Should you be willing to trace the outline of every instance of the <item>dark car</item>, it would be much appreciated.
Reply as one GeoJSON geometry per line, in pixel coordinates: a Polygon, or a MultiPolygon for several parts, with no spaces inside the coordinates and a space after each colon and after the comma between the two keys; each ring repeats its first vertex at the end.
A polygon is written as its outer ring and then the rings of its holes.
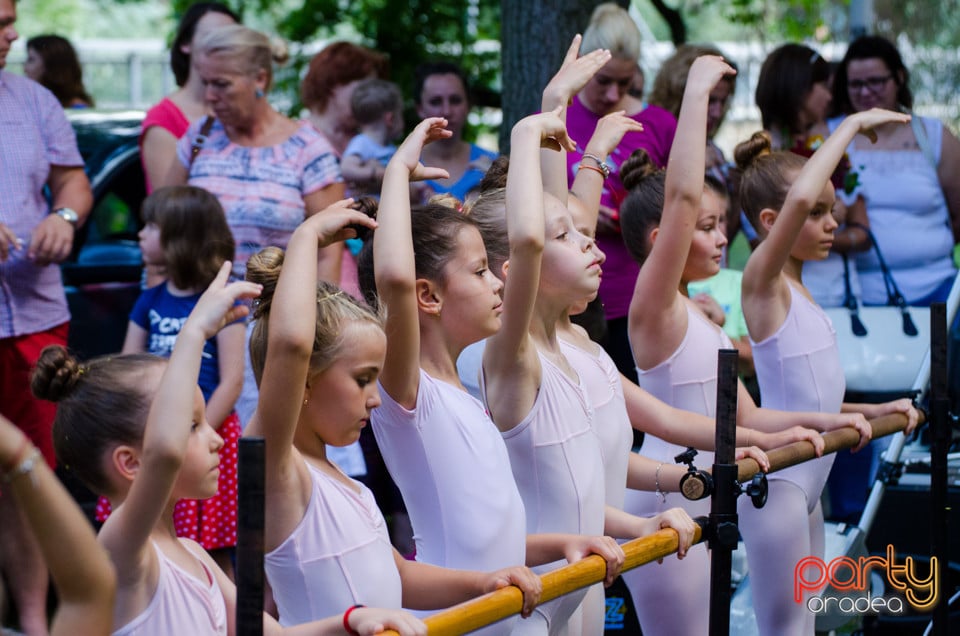
{"type": "Polygon", "coordinates": [[[137,234],[142,224],[139,219],[141,204],[146,194],[138,142],[143,113],[138,111],[109,112],[87,111],[71,111],[68,116],[76,134],[78,144],[93,191],[94,203],[91,214],[84,226],[78,230],[72,255],[61,267],[71,317],[69,347],[83,359],[106,353],[118,352],[122,346],[130,310],[139,293],[142,274],[142,263],[137,234]]]}

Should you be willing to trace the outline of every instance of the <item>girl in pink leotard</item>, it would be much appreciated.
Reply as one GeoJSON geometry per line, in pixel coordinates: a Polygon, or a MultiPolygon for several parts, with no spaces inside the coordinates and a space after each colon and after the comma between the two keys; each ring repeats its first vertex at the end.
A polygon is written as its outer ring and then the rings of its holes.
{"type": "MultiPolygon", "coordinates": [[[[621,226],[628,249],[642,265],[631,304],[629,333],[642,387],[669,404],[711,417],[715,414],[717,349],[733,347],[729,340],[686,295],[686,283],[716,274],[725,238],[718,227],[726,201],[704,186],[706,115],[709,93],[718,80],[733,71],[720,58],[705,56],[697,59],[691,67],[680,113],[681,121],[666,175],[642,171],[627,180],[634,186],[621,208],[621,226]]],[[[708,595],[707,556],[703,550],[696,570],[685,563],[666,562],[656,577],[626,576],[645,634],[706,633],[709,609],[702,599],[708,595]]],[[[821,431],[856,422],[865,430],[863,416],[828,417],[818,414],[790,414],[757,408],[741,384],[738,396],[738,424],[771,432],[802,424],[821,431]]],[[[699,514],[705,509],[704,502],[684,503],[680,497],[661,488],[657,494],[628,493],[627,507],[634,513],[653,512],[675,500],[699,514]]],[[[666,466],[682,448],[648,434],[640,451],[666,466]]],[[[816,440],[817,449],[822,451],[822,440],[816,440]]]]}
{"type": "MultiPolygon", "coordinates": [[[[870,133],[873,126],[908,121],[908,115],[875,109],[849,116],[809,161],[786,152],[770,153],[771,141],[767,133],[759,133],[737,147],[736,160],[744,171],[741,187],[742,207],[764,238],[748,260],[743,279],[743,309],[753,347],[757,375],[765,405],[789,411],[858,412],[872,418],[898,411],[908,415],[908,432],[916,425],[917,413],[907,398],[883,404],[843,404],[845,383],[833,326],[802,283],[803,262],[827,258],[837,224],[831,212],[836,197],[829,178],[856,133],[870,133]]],[[[760,633],[810,636],[814,631],[815,615],[793,600],[792,588],[796,563],[807,556],[824,557],[823,517],[819,498],[832,464],[833,455],[778,471],[770,477],[768,505],[762,509],[740,505],[741,530],[747,549],[753,599],[760,633]]]]}
{"type": "MultiPolygon", "coordinates": [[[[504,191],[489,194],[474,203],[474,211],[490,205],[507,218],[509,248],[502,329],[486,340],[480,386],[493,419],[505,437],[513,471],[526,507],[528,532],[559,532],[595,535],[617,526],[616,536],[635,538],[664,526],[676,527],[681,536],[681,554],[687,550],[694,526],[688,516],[676,510],[645,520],[605,507],[603,460],[593,421],[596,417],[581,378],[565,355],[556,336],[556,324],[572,303],[597,292],[602,258],[595,252],[593,241],[574,228],[571,216],[561,201],[544,193],[539,168],[540,142],[569,143],[559,109],[529,117],[514,126],[511,160],[504,191]]],[[[584,594],[570,595],[544,608],[541,615],[552,633],[595,633],[603,625],[581,625],[577,607],[584,594]]],[[[617,572],[608,569],[608,578],[617,572]]]]}
{"type": "MultiPolygon", "coordinates": [[[[117,572],[116,602],[113,609],[112,634],[144,636],[179,634],[231,635],[236,632],[236,591],[232,582],[198,543],[174,535],[173,508],[179,498],[205,499],[217,490],[222,439],[206,420],[202,394],[197,384],[204,343],[224,325],[245,316],[248,307],[238,299],[259,296],[260,286],[245,281],[226,285],[232,264],[228,260],[197,303],[181,329],[169,360],[142,354],[108,356],[81,363],[61,347],[48,347],[42,354],[32,379],[33,393],[58,404],[54,433],[57,454],[87,485],[108,496],[114,509],[97,538],[109,555],[117,572]]],[[[393,609],[366,612],[356,609],[348,615],[350,629],[372,635],[392,625],[409,635],[426,633],[425,626],[410,615],[393,609]]],[[[272,618],[263,614],[264,632],[272,635],[343,634],[346,605],[325,620],[289,629],[281,628],[272,618]]]]}

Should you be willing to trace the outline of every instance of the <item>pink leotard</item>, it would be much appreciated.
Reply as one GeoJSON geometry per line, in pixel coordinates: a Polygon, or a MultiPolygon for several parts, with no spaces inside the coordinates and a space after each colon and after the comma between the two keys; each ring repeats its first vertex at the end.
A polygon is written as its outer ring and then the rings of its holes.
{"type": "MultiPolygon", "coordinates": [[[[709,578],[710,560],[703,543],[691,547],[683,561],[672,558],[665,560],[663,564],[642,567],[624,573],[623,577],[630,590],[644,635],[706,634],[709,629],[709,578]]],[[[719,349],[733,349],[731,341],[721,328],[710,321],[689,300],[685,299],[688,321],[687,330],[679,346],[666,360],[647,370],[637,369],[639,384],[653,396],[674,407],[713,417],[716,410],[717,362],[719,349]]],[[[679,493],[671,492],[662,497],[656,493],[628,490],[625,499],[625,511],[641,516],[653,515],[674,507],[682,507],[693,517],[709,514],[711,500],[688,501],[679,493]]],[[[667,464],[673,464],[675,456],[687,449],[647,433],[640,454],[667,464]]],[[[700,469],[712,466],[714,453],[699,450],[694,462],[700,469]]]]}
{"type": "MultiPolygon", "coordinates": [[[[520,493],[514,480],[505,443],[481,402],[463,390],[433,378],[421,370],[416,408],[408,410],[396,403],[381,385],[382,404],[372,412],[373,429],[387,468],[401,491],[413,526],[418,561],[444,567],[481,571],[490,571],[524,564],[526,551],[526,518],[520,493]]],[[[486,636],[510,633],[516,621],[515,617],[497,623],[479,632],[486,636]]]]}
{"type": "Polygon", "coordinates": [[[196,634],[227,636],[227,621],[225,600],[213,574],[202,561],[197,558],[207,578],[206,582],[199,580],[167,557],[154,542],[159,564],[159,573],[156,590],[147,608],[133,620],[113,632],[113,636],[160,636],[196,634]]]}
{"type": "Polygon", "coordinates": [[[370,490],[358,482],[359,492],[307,463],[313,482],[312,494],[303,519],[284,542],[265,556],[265,572],[272,588],[282,626],[296,625],[336,615],[355,604],[396,609],[401,608],[401,584],[385,522],[370,490]]]}
{"type": "MultiPolygon", "coordinates": [[[[751,593],[760,634],[808,636],[814,633],[815,617],[804,605],[793,601],[794,568],[801,559],[811,556],[824,557],[825,536],[820,496],[834,458],[833,454],[771,474],[769,478],[768,502],[764,508],[757,510],[744,497],[738,502],[740,530],[746,545],[751,593]]],[[[813,303],[794,285],[790,284],[791,304],[783,324],[772,336],[759,343],[753,343],[754,360],[765,407],[791,411],[813,411],[838,413],[842,405],[845,383],[832,324],[820,307],[813,303]]]]}
{"type": "MultiPolygon", "coordinates": [[[[601,535],[604,527],[604,474],[601,466],[602,452],[592,422],[594,416],[583,383],[572,379],[543,355],[539,354],[542,371],[540,391],[531,410],[519,424],[503,435],[509,455],[512,471],[524,503],[527,533],[566,533],[588,535],[601,535]]],[[[551,634],[565,633],[570,623],[578,620],[578,608],[586,594],[586,590],[556,599],[537,608],[537,618],[546,622],[551,634]]],[[[562,561],[539,566],[533,570],[543,573],[566,563],[562,561]]],[[[518,629],[530,629],[532,618],[518,622],[518,629]]],[[[485,392],[481,373],[481,389],[485,392]]]]}

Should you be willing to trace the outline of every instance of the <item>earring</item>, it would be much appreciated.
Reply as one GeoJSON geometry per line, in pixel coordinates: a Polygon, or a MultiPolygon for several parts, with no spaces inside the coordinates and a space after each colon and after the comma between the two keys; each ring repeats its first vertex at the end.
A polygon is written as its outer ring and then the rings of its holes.
{"type": "Polygon", "coordinates": [[[303,405],[307,405],[308,403],[308,398],[305,398],[303,401],[303,405]]]}
{"type": "Polygon", "coordinates": [[[260,88],[256,88],[255,91],[255,98],[260,99],[264,97],[264,92],[260,88]]]}

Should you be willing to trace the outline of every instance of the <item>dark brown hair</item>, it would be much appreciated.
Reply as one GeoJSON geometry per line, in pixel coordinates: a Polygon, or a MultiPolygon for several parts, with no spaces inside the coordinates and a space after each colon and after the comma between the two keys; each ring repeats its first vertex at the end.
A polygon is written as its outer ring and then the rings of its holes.
{"type": "Polygon", "coordinates": [[[762,64],[755,94],[755,101],[761,112],[763,128],[767,130],[786,129],[792,134],[805,132],[798,129],[798,118],[804,100],[815,83],[827,81],[830,76],[830,65],[816,51],[805,45],[790,43],[779,47],[769,54],[762,64]]]}
{"type": "Polygon", "coordinates": [[[221,205],[216,197],[206,190],[192,186],[169,186],[156,190],[143,201],[142,216],[144,223],[154,223],[159,227],[167,274],[175,287],[185,290],[201,290],[207,287],[214,279],[225,261],[233,259],[235,254],[235,242],[221,205]]]}
{"type": "Polygon", "coordinates": [[[759,213],[765,209],[780,210],[784,203],[796,172],[802,169],[806,162],[805,158],[792,152],[784,151],[773,152],[771,136],[765,131],[758,131],[747,140],[737,145],[734,152],[735,161],[741,173],[739,188],[739,204],[754,227],[760,229],[759,213]]]}
{"type": "Polygon", "coordinates": [[[184,86],[189,76],[191,55],[182,51],[182,47],[190,44],[195,34],[198,22],[207,14],[213,12],[220,13],[229,17],[239,24],[241,21],[239,15],[223,4],[218,2],[199,2],[190,6],[181,19],[174,39],[171,45],[170,64],[178,86],[184,86]]]}
{"type": "MultiPolygon", "coordinates": [[[[415,277],[433,281],[441,285],[445,282],[444,267],[457,253],[459,232],[465,227],[476,227],[476,223],[466,215],[455,209],[443,204],[428,204],[413,207],[411,214],[411,226],[415,264],[415,277]]],[[[371,241],[364,246],[358,258],[358,279],[363,296],[371,306],[378,307],[374,269],[373,242],[371,241]]],[[[376,235],[378,230],[374,230],[373,241],[376,241],[376,235]]]]}
{"type": "Polygon", "coordinates": [[[105,453],[118,444],[140,447],[149,410],[157,387],[145,386],[146,374],[153,368],[168,364],[164,358],[142,353],[99,357],[82,363],[61,346],[49,346],[43,350],[31,378],[31,391],[38,398],[58,403],[53,428],[53,441],[58,460],[97,494],[110,494],[110,481],[103,470],[105,453]]]}
{"type": "Polygon", "coordinates": [[[94,106],[94,101],[85,88],[83,81],[83,71],[76,52],[69,40],[60,36],[51,34],[36,36],[28,40],[26,46],[28,50],[32,49],[39,54],[43,62],[43,73],[39,80],[41,84],[53,93],[64,108],[70,108],[75,100],[79,100],[89,106],[94,106]]]}
{"type": "Polygon", "coordinates": [[[636,262],[642,264],[650,253],[649,233],[660,224],[664,204],[665,188],[665,171],[656,166],[645,150],[639,149],[633,152],[620,168],[621,181],[628,193],[619,210],[621,234],[628,251],[636,262]]]}
{"type": "Polygon", "coordinates": [[[878,58],[885,64],[897,86],[897,103],[909,111],[913,104],[913,96],[909,86],[909,73],[897,48],[892,42],[880,36],[861,36],[851,43],[838,67],[834,78],[832,107],[834,112],[841,115],[852,114],[854,110],[849,99],[847,69],[850,61],[873,58],[878,58]]]}

